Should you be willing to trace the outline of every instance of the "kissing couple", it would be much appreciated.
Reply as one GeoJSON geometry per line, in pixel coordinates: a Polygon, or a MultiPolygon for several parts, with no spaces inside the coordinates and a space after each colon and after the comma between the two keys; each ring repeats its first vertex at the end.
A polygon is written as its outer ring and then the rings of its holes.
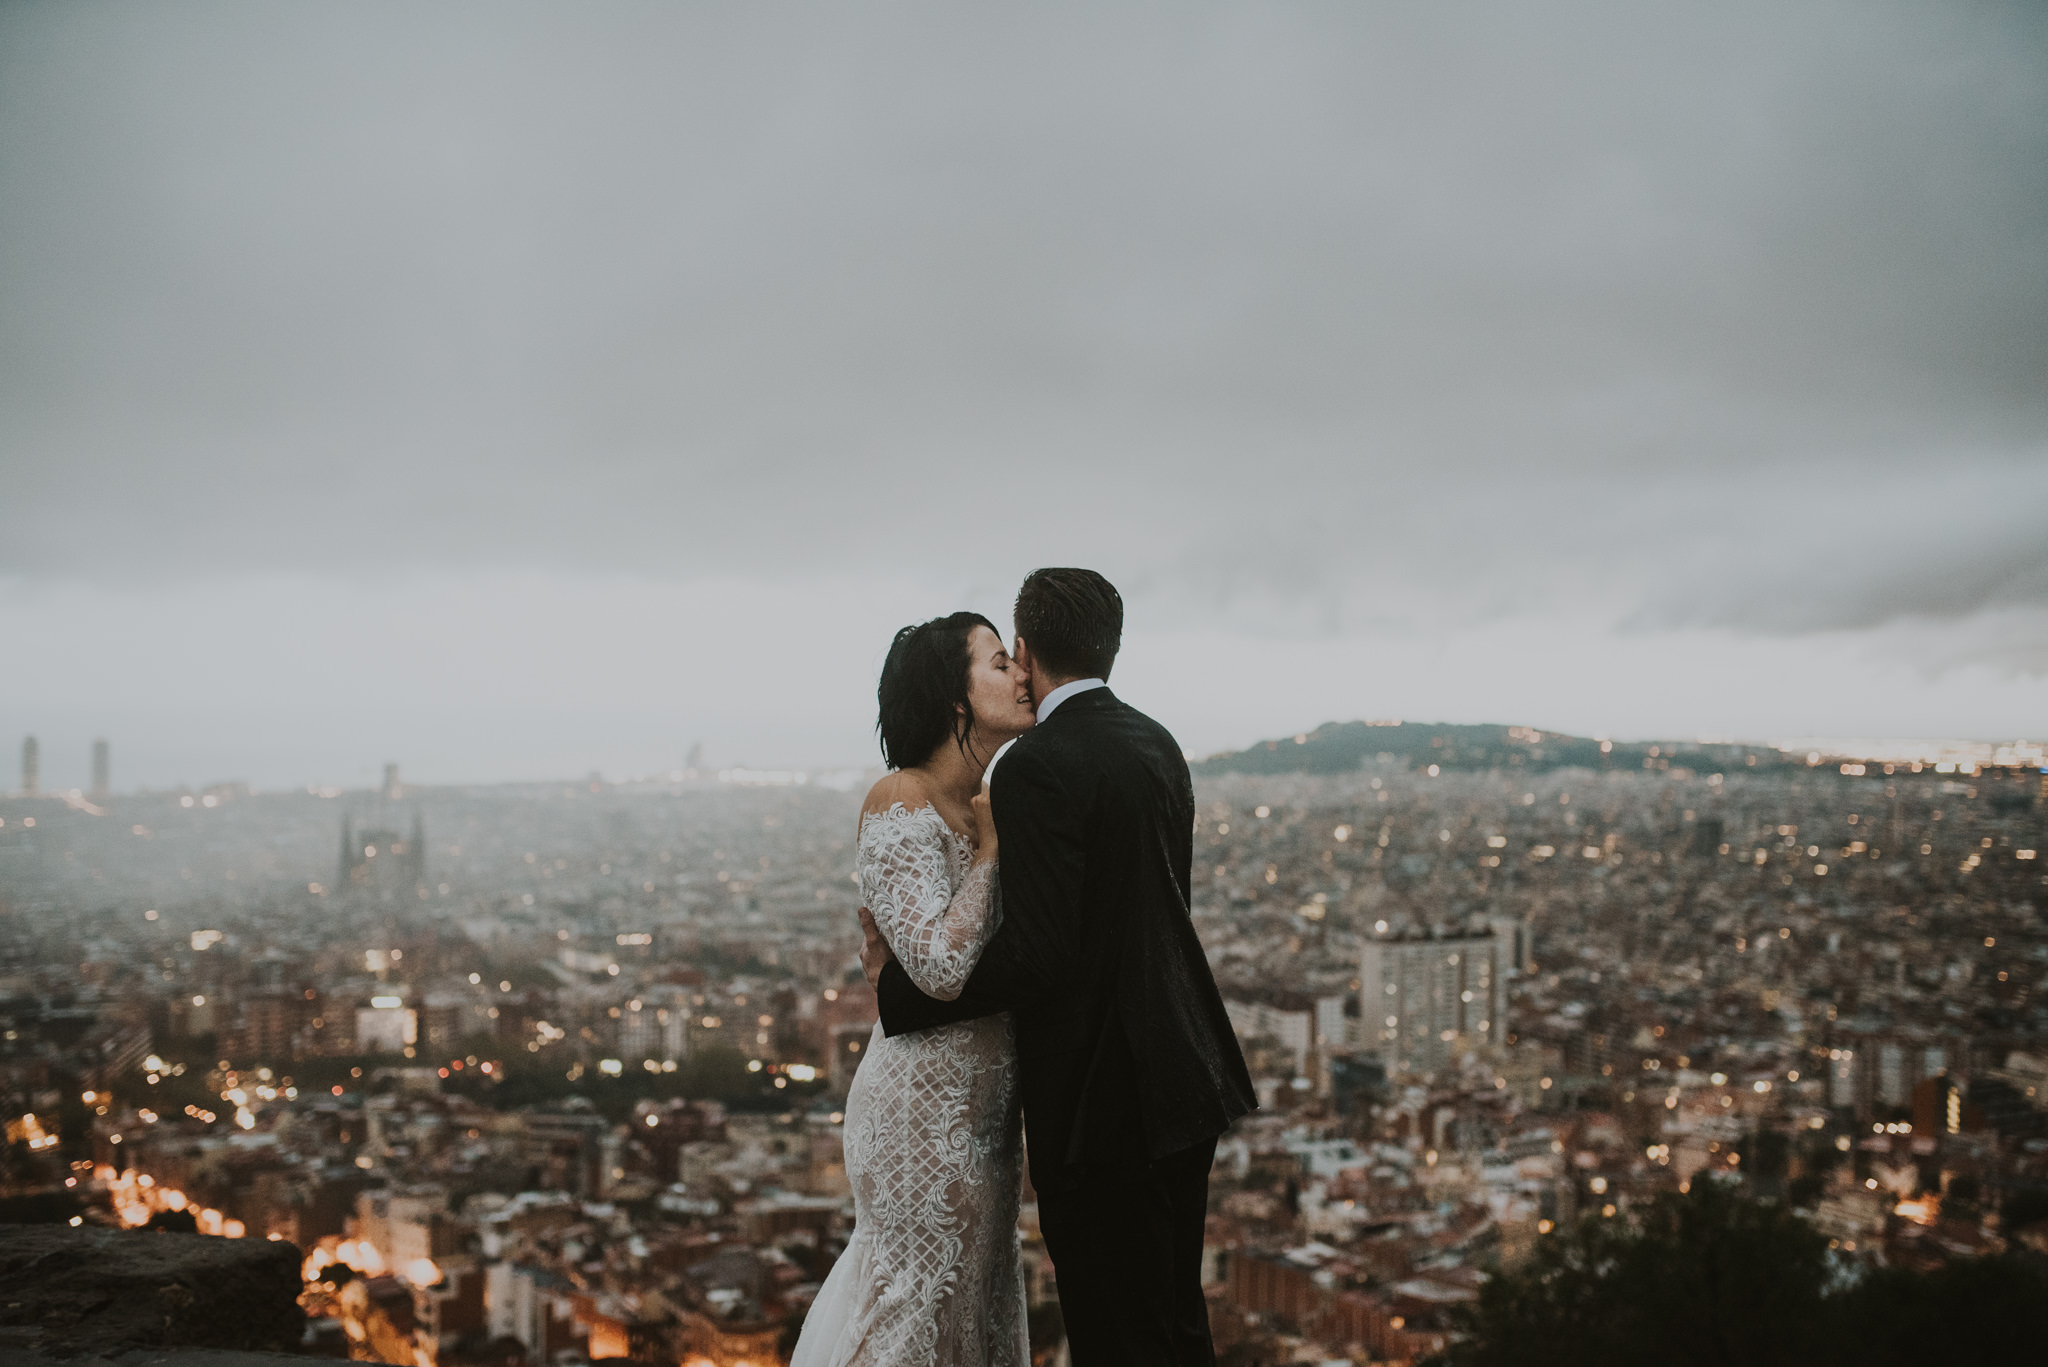
{"type": "Polygon", "coordinates": [[[1013,650],[984,616],[962,611],[897,632],[880,674],[878,735],[891,772],[867,795],[857,829],[865,971],[878,992],[880,1018],[845,1103],[844,1150],[857,1219],[851,1239],[812,1303],[791,1367],[1026,1367],[1029,1361],[1017,1225],[1025,1147],[1074,1367],[1210,1367],[1214,1358],[1200,1276],[1208,1180],[1219,1133],[1255,1105],[1250,1078],[1189,914],[1195,802],[1188,767],[1172,734],[1107,688],[1124,624],[1122,598],[1101,574],[1058,567],[1029,574],[1015,599],[1013,650]]]}

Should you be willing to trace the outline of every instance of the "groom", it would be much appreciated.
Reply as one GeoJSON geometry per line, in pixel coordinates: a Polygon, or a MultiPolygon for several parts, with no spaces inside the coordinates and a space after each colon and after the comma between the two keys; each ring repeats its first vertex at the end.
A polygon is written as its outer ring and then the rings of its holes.
{"type": "Polygon", "coordinates": [[[865,912],[864,966],[877,987],[882,1024],[890,1036],[1003,1011],[1013,1012],[1030,1167],[1043,1235],[1054,1263],[1073,1367],[1209,1366],[1214,1360],[1200,1278],[1207,1185],[1219,1133],[1255,1105],[1249,1076],[1189,914],[1194,806],[1190,776],[1180,748],[1164,727],[1119,700],[1105,685],[1120,644],[1123,602],[1105,577],[1085,569],[1040,569],[1026,577],[1014,605],[1015,657],[1032,675],[1038,723],[1012,746],[993,772],[990,799],[1000,847],[1000,925],[959,999],[947,1003],[923,996],[892,957],[865,912]]]}

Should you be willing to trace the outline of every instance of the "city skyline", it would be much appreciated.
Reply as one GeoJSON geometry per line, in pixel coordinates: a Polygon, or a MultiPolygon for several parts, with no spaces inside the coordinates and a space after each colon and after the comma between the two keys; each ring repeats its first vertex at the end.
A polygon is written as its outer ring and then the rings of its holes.
{"type": "MultiPolygon", "coordinates": [[[[1680,746],[1743,746],[1778,751],[1795,762],[1805,753],[1808,765],[1864,760],[1943,772],[1974,772],[1979,768],[2024,768],[2043,762],[2043,743],[2020,737],[1987,740],[1957,737],[1796,737],[1759,740],[1737,736],[1574,736],[1552,730],[1554,739],[1617,741],[1636,747],[1659,742],[1680,746]]],[[[865,762],[758,764],[741,757],[716,756],[707,763],[702,740],[689,744],[680,763],[610,771],[601,769],[479,777],[441,775],[406,786],[479,787],[600,780],[608,784],[671,784],[685,779],[754,786],[820,783],[839,789],[884,767],[878,755],[865,762]]],[[[41,737],[23,736],[15,786],[0,789],[0,795],[104,802],[116,795],[148,796],[213,788],[246,787],[250,792],[305,791],[323,795],[391,792],[402,765],[383,760],[379,780],[366,777],[374,765],[357,765],[342,783],[323,776],[256,783],[242,776],[119,785],[112,782],[111,744],[105,736],[95,736],[90,743],[91,774],[88,783],[46,782],[41,737]]],[[[1188,751],[1190,761],[1226,761],[1240,750],[1225,748],[1206,753],[1188,751]]],[[[1263,743],[1290,739],[1284,735],[1258,738],[1241,753],[1249,753],[1263,743]]],[[[1539,729],[1514,726],[1507,733],[1545,734],[1539,729]]],[[[1423,727],[1455,725],[1413,720],[1410,724],[1423,727]]],[[[1402,722],[1370,721],[1366,726],[1398,725],[1402,722]]],[[[1361,719],[1322,725],[1356,726],[1361,719]]],[[[1309,733],[1297,732],[1293,738],[1298,744],[1309,733]]],[[[1332,772],[1326,765],[1312,771],[1332,772]]]]}

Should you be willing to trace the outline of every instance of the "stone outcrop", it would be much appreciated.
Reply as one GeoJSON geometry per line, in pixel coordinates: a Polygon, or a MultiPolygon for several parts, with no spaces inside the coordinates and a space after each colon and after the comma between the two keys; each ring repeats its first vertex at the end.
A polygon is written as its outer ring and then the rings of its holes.
{"type": "Polygon", "coordinates": [[[261,1353],[294,1351],[299,1346],[305,1320],[296,1300],[301,1287],[299,1251],[289,1243],[172,1233],[38,1225],[0,1226],[0,1367],[8,1360],[134,1357],[127,1360],[184,1361],[194,1349],[261,1353]]]}

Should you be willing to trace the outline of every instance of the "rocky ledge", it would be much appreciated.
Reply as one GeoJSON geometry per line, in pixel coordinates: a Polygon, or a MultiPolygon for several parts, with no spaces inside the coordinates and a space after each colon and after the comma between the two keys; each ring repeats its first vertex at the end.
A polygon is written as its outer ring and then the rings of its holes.
{"type": "Polygon", "coordinates": [[[147,1363],[230,1364],[246,1354],[285,1353],[299,1348],[304,1322],[297,1300],[301,1284],[299,1251],[288,1243],[187,1234],[39,1225],[0,1225],[0,1367],[37,1360],[121,1358],[125,1367],[147,1363]]]}

